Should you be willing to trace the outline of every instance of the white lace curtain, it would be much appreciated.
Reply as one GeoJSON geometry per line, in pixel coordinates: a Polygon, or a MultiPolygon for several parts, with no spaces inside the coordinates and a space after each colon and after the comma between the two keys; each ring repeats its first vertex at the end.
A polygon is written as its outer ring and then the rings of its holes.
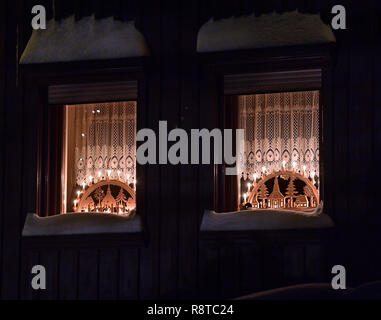
{"type": "Polygon", "coordinates": [[[245,141],[240,147],[239,172],[244,172],[244,177],[252,179],[253,175],[261,176],[262,168],[265,167],[267,173],[281,169],[284,161],[286,169],[292,169],[294,165],[301,173],[305,168],[305,174],[309,176],[312,171],[319,176],[319,91],[306,91],[302,92],[294,92],[248,95],[239,96],[239,127],[245,129],[245,141]]]}
{"type": "Polygon", "coordinates": [[[99,178],[99,173],[103,177],[107,177],[109,173],[111,178],[126,181],[128,176],[131,180],[135,177],[136,163],[136,102],[115,102],[111,103],[101,103],[81,105],[74,106],[75,113],[74,117],[75,125],[75,180],[78,185],[88,184],[91,176],[96,182],[99,178]]]}

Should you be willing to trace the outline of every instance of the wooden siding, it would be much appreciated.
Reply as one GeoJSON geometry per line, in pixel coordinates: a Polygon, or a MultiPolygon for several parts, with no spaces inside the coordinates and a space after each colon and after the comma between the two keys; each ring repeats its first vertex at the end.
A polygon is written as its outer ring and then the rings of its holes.
{"type": "MultiPolygon", "coordinates": [[[[332,127],[327,129],[330,137],[328,170],[330,174],[326,181],[334,192],[330,197],[330,213],[336,224],[332,241],[328,248],[307,234],[297,241],[275,242],[271,240],[253,238],[250,234],[244,239],[233,239],[228,243],[201,238],[199,231],[200,219],[204,209],[213,207],[214,166],[187,166],[149,165],[141,182],[144,186],[145,215],[149,237],[148,245],[132,246],[107,242],[97,247],[84,245],[51,248],[26,246],[21,233],[26,214],[36,210],[36,170],[34,156],[36,114],[24,106],[30,97],[21,80],[23,75],[15,58],[20,56],[30,31],[30,8],[33,1],[20,0],[0,2],[0,271],[0,299],[107,299],[221,297],[230,297],[299,282],[325,280],[331,276],[329,265],[340,264],[346,265],[350,285],[381,278],[381,254],[377,247],[380,241],[381,216],[378,209],[379,205],[377,170],[380,163],[381,125],[381,50],[380,31],[381,2],[375,0],[363,1],[341,1],[347,9],[348,29],[334,32],[337,38],[337,55],[331,77],[330,97],[332,108],[329,115],[332,127]],[[31,266],[39,263],[47,267],[48,289],[40,292],[31,290],[31,266]]],[[[151,4],[146,0],[141,5],[139,23],[152,52],[152,58],[144,88],[146,111],[145,125],[157,131],[159,120],[168,120],[168,128],[213,128],[215,123],[215,99],[206,88],[213,88],[215,79],[204,73],[195,52],[198,26],[202,19],[201,1],[156,1],[151,4]]],[[[50,1],[38,1],[42,4],[50,1]]]]}

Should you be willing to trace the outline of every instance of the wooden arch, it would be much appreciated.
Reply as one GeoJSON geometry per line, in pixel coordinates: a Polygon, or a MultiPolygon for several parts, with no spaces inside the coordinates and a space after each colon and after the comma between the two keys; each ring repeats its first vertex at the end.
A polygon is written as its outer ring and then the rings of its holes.
{"type": "Polygon", "coordinates": [[[286,176],[290,178],[291,179],[300,180],[304,182],[311,189],[316,200],[317,205],[318,204],[320,200],[319,199],[319,193],[317,189],[311,181],[300,173],[293,171],[282,170],[280,171],[274,172],[268,175],[261,179],[260,179],[258,183],[255,183],[254,187],[249,193],[247,202],[252,203],[254,202],[255,198],[255,197],[258,193],[259,190],[262,186],[264,184],[268,181],[276,177],[282,176],[286,176]]]}
{"type": "Polygon", "coordinates": [[[87,199],[94,191],[100,187],[107,185],[119,186],[120,187],[128,192],[128,193],[136,204],[136,194],[135,192],[129,185],[118,180],[108,179],[104,180],[102,180],[96,183],[91,185],[84,193],[81,198],[78,204],[78,208],[80,208],[83,206],[83,202],[88,200],[87,199]]]}

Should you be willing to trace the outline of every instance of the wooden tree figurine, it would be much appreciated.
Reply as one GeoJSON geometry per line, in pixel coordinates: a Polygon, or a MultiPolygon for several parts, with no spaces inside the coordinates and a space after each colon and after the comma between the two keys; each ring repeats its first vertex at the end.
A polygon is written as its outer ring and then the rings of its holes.
{"type": "Polygon", "coordinates": [[[259,197],[262,201],[262,208],[265,208],[265,199],[267,199],[268,195],[269,195],[267,187],[265,183],[263,183],[259,190],[258,197],[259,195],[259,197]]]}
{"type": "Polygon", "coordinates": [[[101,207],[101,202],[103,199],[105,195],[104,196],[104,192],[102,188],[100,187],[98,187],[95,191],[94,196],[97,201],[98,201],[98,206],[101,207]]]}
{"type": "Polygon", "coordinates": [[[293,199],[296,195],[297,192],[295,186],[294,182],[294,178],[292,177],[291,177],[288,185],[286,191],[286,197],[290,199],[290,206],[293,207],[293,199]]]}
{"type": "Polygon", "coordinates": [[[127,198],[124,192],[123,193],[123,188],[120,188],[120,190],[115,200],[116,200],[117,205],[121,206],[125,206],[125,205],[127,202],[127,198]]]}

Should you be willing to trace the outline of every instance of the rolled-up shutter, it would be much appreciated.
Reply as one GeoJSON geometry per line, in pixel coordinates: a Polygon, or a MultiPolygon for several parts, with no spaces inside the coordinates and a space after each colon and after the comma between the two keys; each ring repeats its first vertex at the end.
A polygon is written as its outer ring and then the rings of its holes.
{"type": "Polygon", "coordinates": [[[224,95],[230,95],[244,94],[265,93],[291,91],[314,90],[321,88],[321,69],[305,69],[303,70],[283,71],[260,73],[230,74],[224,76],[224,95]]]}
{"type": "Polygon", "coordinates": [[[132,81],[107,82],[99,83],[69,84],[48,86],[48,100],[49,104],[62,104],[85,103],[116,101],[137,100],[137,87],[138,85],[136,80],[132,81]]]}

